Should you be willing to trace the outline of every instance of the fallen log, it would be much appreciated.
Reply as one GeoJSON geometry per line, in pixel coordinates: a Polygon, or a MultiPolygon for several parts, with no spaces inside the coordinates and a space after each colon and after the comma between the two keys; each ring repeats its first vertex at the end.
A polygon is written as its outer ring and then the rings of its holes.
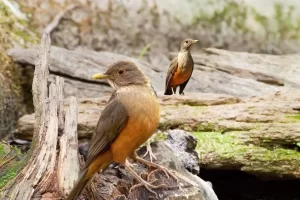
{"type": "MultiPolygon", "coordinates": [[[[197,148],[199,153],[201,166],[206,168],[227,169],[231,169],[242,170],[263,177],[282,178],[300,178],[300,163],[299,159],[300,153],[295,150],[300,139],[299,112],[293,108],[300,107],[300,96],[297,90],[293,90],[261,97],[245,98],[238,98],[227,95],[202,93],[192,94],[185,96],[164,96],[159,94],[160,101],[162,106],[162,113],[159,127],[160,131],[167,131],[171,129],[183,129],[192,132],[198,139],[198,144],[197,148]]],[[[78,133],[79,139],[88,139],[92,134],[97,123],[98,117],[107,101],[108,97],[94,98],[79,99],[79,110],[78,133]]],[[[19,138],[30,139],[34,120],[34,115],[25,115],[18,121],[18,131],[15,135],[19,138]]],[[[69,107],[66,100],[65,109],[69,107]]]]}
{"type": "MultiPolygon", "coordinates": [[[[299,54],[279,56],[256,54],[229,51],[209,48],[200,53],[193,53],[193,57],[195,62],[195,68],[190,81],[186,88],[187,96],[194,92],[217,93],[227,94],[240,97],[245,97],[258,96],[270,94],[290,88],[299,88],[300,84],[298,77],[300,76],[297,63],[300,61],[299,54]]],[[[164,64],[153,66],[149,63],[126,56],[110,52],[98,52],[80,49],[72,51],[57,47],[52,47],[50,73],[65,77],[67,95],[79,97],[100,97],[112,91],[104,81],[93,81],[90,76],[97,72],[105,71],[106,67],[112,62],[120,60],[129,60],[138,64],[150,79],[155,89],[161,93],[164,89],[164,83],[167,71],[169,66],[164,64]]],[[[24,65],[34,65],[34,59],[37,53],[37,48],[24,49],[17,48],[8,50],[8,54],[12,57],[14,61],[24,65]]],[[[170,53],[171,60],[178,53],[170,53]]]]}

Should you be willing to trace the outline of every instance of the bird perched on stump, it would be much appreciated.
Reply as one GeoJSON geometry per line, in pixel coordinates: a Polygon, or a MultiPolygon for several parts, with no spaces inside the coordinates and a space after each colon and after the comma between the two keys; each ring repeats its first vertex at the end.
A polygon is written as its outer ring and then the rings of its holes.
{"type": "Polygon", "coordinates": [[[169,69],[167,73],[165,89],[165,95],[171,95],[176,93],[176,90],[179,85],[179,93],[180,95],[184,95],[183,91],[187,84],[191,76],[193,71],[194,65],[193,59],[190,52],[192,45],[198,41],[199,40],[185,39],[181,44],[181,49],[177,57],[174,58],[171,62],[169,69]]]}
{"type": "Polygon", "coordinates": [[[158,125],[160,117],[160,104],[148,78],[143,73],[133,62],[121,61],[115,63],[108,67],[107,71],[103,74],[94,74],[93,79],[107,79],[109,83],[115,90],[105,108],[102,112],[95,131],[92,138],[87,157],[87,161],[78,181],[66,200],[74,200],[78,197],[85,186],[97,171],[101,172],[114,162],[122,164],[137,180],[151,192],[155,193],[152,189],[164,187],[167,185],[161,185],[155,186],[141,178],[132,168],[127,158],[129,157],[135,160],[156,168],[161,169],[172,176],[172,173],[162,166],[143,159],[137,156],[136,151],[154,132],[158,125]]]}

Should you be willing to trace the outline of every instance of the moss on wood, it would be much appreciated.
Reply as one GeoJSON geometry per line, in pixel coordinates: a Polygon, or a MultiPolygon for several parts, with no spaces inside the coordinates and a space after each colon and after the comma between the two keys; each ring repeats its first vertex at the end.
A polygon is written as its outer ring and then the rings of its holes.
{"type": "Polygon", "coordinates": [[[21,169],[24,163],[24,161],[23,156],[18,148],[4,143],[0,143],[0,169],[1,167],[0,174],[0,189],[4,187],[8,182],[10,180],[16,177],[16,176],[21,169]]]}
{"type": "Polygon", "coordinates": [[[216,168],[220,167],[225,160],[232,160],[231,165],[226,167],[233,168],[248,172],[257,174],[258,171],[261,174],[272,176],[276,176],[279,174],[284,177],[286,173],[289,174],[289,178],[300,178],[300,152],[296,150],[281,148],[274,148],[270,149],[259,146],[244,143],[238,138],[238,134],[233,132],[224,134],[220,132],[194,132],[193,135],[197,137],[198,142],[196,150],[199,154],[201,163],[204,167],[207,162],[215,163],[211,161],[215,159],[216,168]],[[291,171],[294,176],[291,176],[291,171]]]}

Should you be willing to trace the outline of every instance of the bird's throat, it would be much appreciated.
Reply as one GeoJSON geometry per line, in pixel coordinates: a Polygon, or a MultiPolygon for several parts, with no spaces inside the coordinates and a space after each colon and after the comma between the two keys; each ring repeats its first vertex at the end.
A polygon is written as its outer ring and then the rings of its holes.
{"type": "Polygon", "coordinates": [[[185,68],[189,67],[188,66],[188,60],[190,57],[190,52],[188,51],[182,51],[178,53],[178,68],[181,72],[183,70],[184,72],[185,68]]]}

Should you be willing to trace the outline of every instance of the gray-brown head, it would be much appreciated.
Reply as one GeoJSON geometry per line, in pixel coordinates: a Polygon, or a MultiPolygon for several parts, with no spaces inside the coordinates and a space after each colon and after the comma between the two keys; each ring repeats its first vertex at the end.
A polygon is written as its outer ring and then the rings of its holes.
{"type": "Polygon", "coordinates": [[[118,88],[127,86],[132,85],[148,85],[149,81],[149,80],[139,68],[133,63],[129,61],[120,61],[110,65],[107,70],[103,74],[99,73],[96,74],[91,78],[96,79],[107,79],[109,83],[113,88],[118,89],[118,88]]]}
{"type": "Polygon", "coordinates": [[[197,40],[189,39],[185,39],[181,44],[181,51],[190,50],[191,46],[195,43],[199,41],[197,40]]]}

